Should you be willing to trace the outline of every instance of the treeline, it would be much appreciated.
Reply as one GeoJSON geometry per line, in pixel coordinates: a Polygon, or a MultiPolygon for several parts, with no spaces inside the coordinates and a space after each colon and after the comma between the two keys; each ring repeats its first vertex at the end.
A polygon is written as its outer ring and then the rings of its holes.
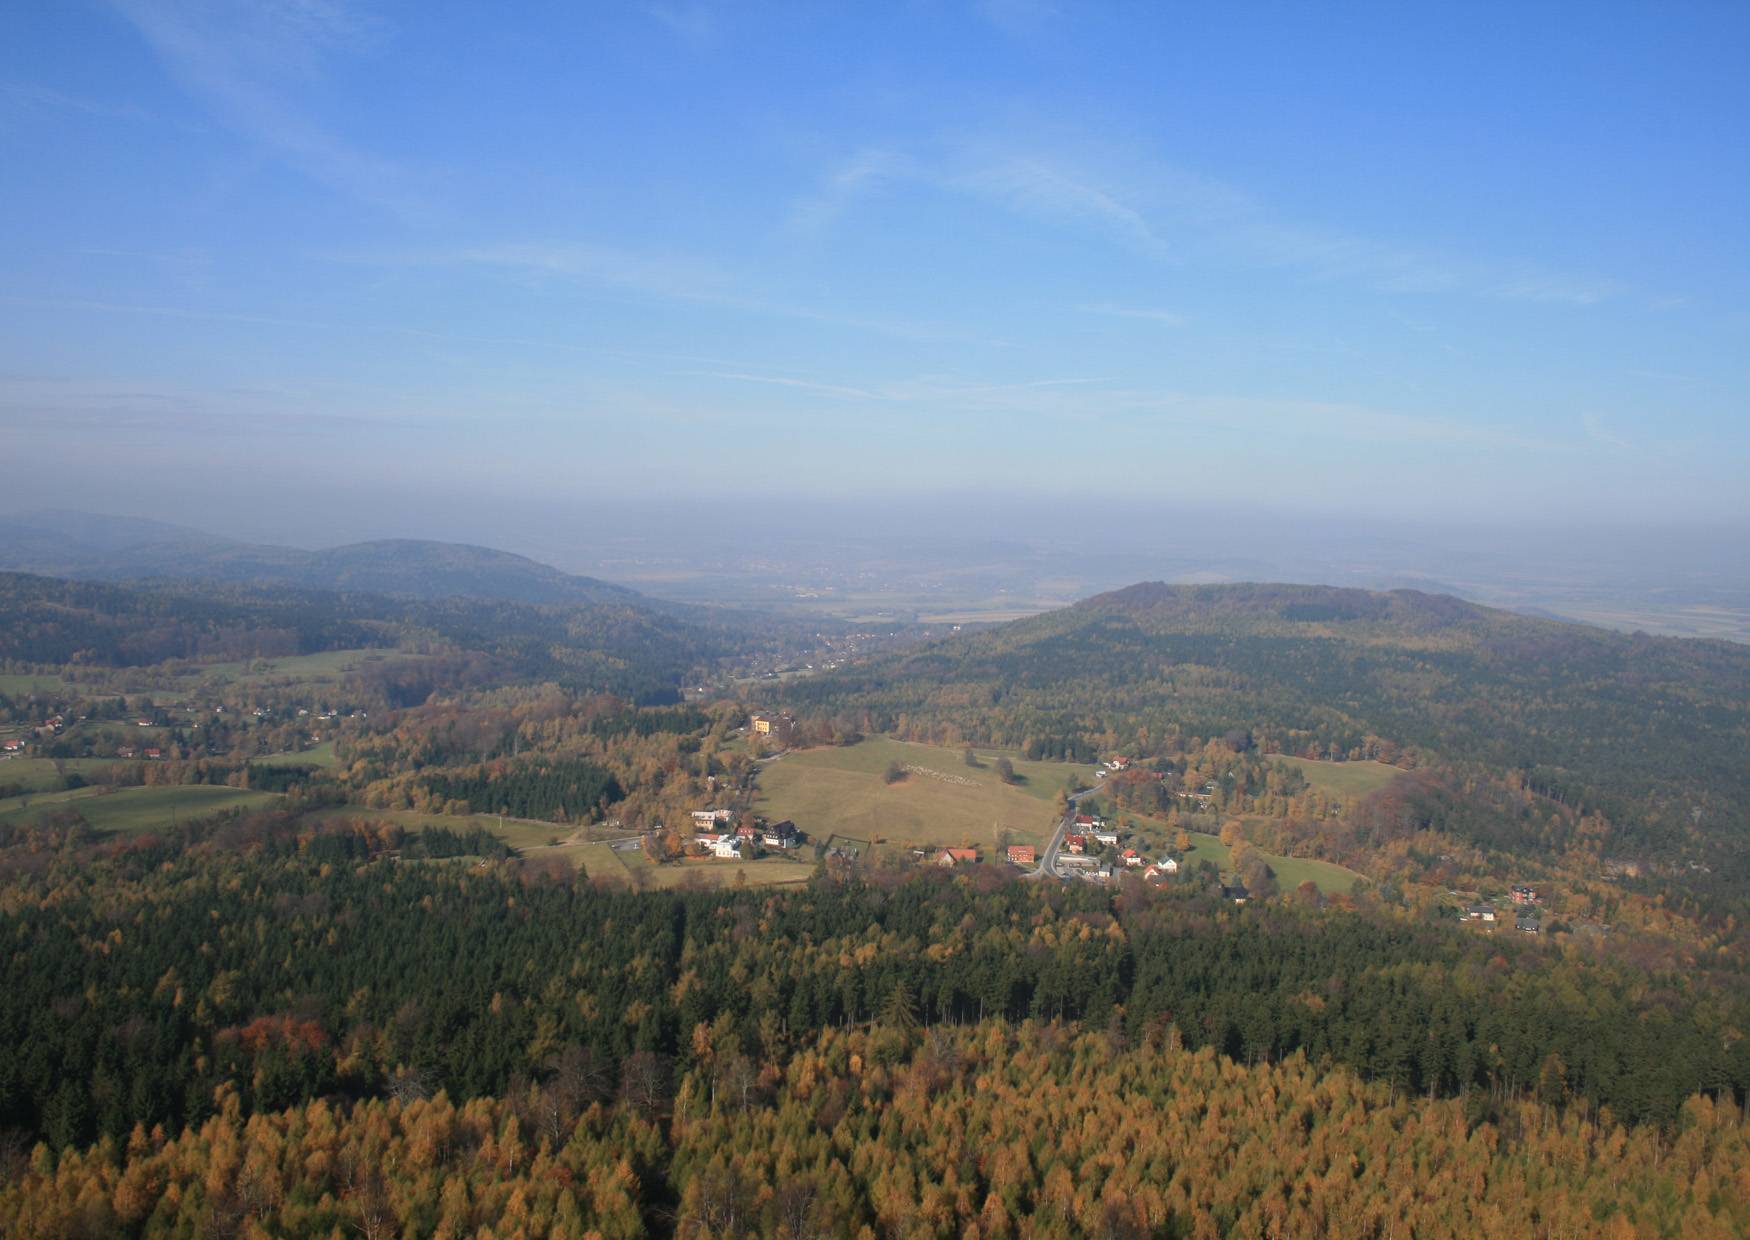
{"type": "Polygon", "coordinates": [[[315,598],[276,592],[273,596],[253,596],[232,588],[185,589],[166,586],[120,586],[62,580],[15,573],[0,573],[0,611],[8,620],[0,629],[0,659],[47,665],[72,663],[135,667],[177,659],[239,660],[311,653],[324,650],[394,644],[374,616],[325,607],[315,598]]]}
{"type": "Polygon", "coordinates": [[[405,859],[445,859],[463,857],[477,857],[489,859],[507,859],[514,855],[514,851],[486,828],[476,827],[462,832],[442,827],[426,827],[408,836],[402,845],[401,856],[405,859]]]}
{"type": "Polygon", "coordinates": [[[517,871],[365,863],[372,841],[341,845],[304,827],[236,819],[207,844],[116,843],[108,857],[38,850],[16,866],[0,922],[0,1123],[62,1146],[125,1136],[136,1125],[201,1123],[219,1087],[235,1088],[246,1112],[280,1109],[314,1096],[374,1097],[407,1077],[461,1099],[499,1093],[568,1047],[584,1048],[617,1070],[638,1052],[691,1060],[694,1029],[721,1024],[757,1063],[772,1064],[814,1030],[872,1019],[901,991],[929,1025],[991,1018],[1113,1022],[1133,1042],[1170,1023],[1186,1041],[1253,1064],[1296,1054],[1345,1065],[1399,1093],[1463,1096],[1481,1118],[1534,1091],[1668,1127],[1696,1090],[1738,1101],[1750,1084],[1750,1048],[1735,1034],[1750,1018],[1738,983],[1592,962],[1380,914],[1224,904],[1194,891],[1123,890],[924,875],[891,886],[823,881],[800,893],[621,893],[517,871]],[[262,1037],[239,1033],[265,1019],[262,1037]]]}
{"type": "Polygon", "coordinates": [[[1041,760],[1080,763],[1093,763],[1098,756],[1095,746],[1087,739],[1078,735],[1037,737],[1029,738],[1022,749],[1026,759],[1037,761],[1041,760]]]}
{"type": "Polygon", "coordinates": [[[886,1235],[1017,1237],[1423,1236],[1730,1237],[1750,1228],[1750,1130],[1736,1108],[1692,1098],[1669,1133],[1524,1100],[1480,1124],[1461,1103],[1395,1097],[1345,1071],[1319,1072],[1301,1056],[1248,1068],[1180,1045],[1170,1025],[1136,1044],[1111,1031],[1036,1022],[919,1030],[902,1002],[866,1028],[824,1030],[758,1071],[733,1035],[701,1026],[690,1066],[646,1056],[617,1076],[584,1059],[560,1057],[501,1097],[457,1103],[444,1093],[347,1104],[326,1099],[247,1117],[235,1092],[222,1090],[213,1116],[180,1132],[137,1127],[123,1139],[55,1157],[45,1148],[0,1170],[0,1229],[15,1236],[274,1234],[777,1237],[799,1240],[886,1235]]]}
{"type": "Polygon", "coordinates": [[[681,608],[635,598],[542,605],[476,598],[411,599],[293,587],[162,581],[116,585],[75,582],[16,573],[0,573],[0,611],[9,621],[0,631],[0,660],[43,669],[69,664],[137,669],[171,660],[232,661],[365,647],[401,647],[451,658],[452,667],[430,661],[410,667],[386,663],[365,673],[363,687],[379,689],[393,706],[414,705],[432,691],[478,684],[545,681],[580,690],[617,693],[640,705],[677,703],[679,685],[702,669],[815,648],[819,623],[681,608]]]}
{"type": "Polygon", "coordinates": [[[559,822],[588,819],[623,796],[621,787],[609,771],[593,763],[573,758],[496,764],[424,775],[421,780],[432,796],[448,805],[455,803],[472,811],[559,822]]]}
{"type": "Polygon", "coordinates": [[[668,708],[637,710],[623,710],[591,720],[587,726],[592,734],[606,738],[631,735],[646,737],[661,734],[685,734],[702,731],[712,726],[712,718],[701,710],[690,707],[672,707],[668,708]]]}

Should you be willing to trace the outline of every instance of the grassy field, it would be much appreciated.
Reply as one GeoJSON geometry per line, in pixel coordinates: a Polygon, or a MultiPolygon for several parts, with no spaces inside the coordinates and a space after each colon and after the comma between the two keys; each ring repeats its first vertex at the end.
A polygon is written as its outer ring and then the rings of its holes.
{"type": "Polygon", "coordinates": [[[1335,797],[1363,796],[1382,788],[1404,772],[1400,768],[1372,761],[1329,762],[1271,754],[1271,760],[1300,771],[1311,787],[1335,797]]]}
{"type": "MultiPolygon", "coordinates": [[[[1279,887],[1286,892],[1310,880],[1326,895],[1348,892],[1364,876],[1338,865],[1316,860],[1285,857],[1259,850],[1257,855],[1264,859],[1276,876],[1279,887]]],[[[1194,865],[1203,860],[1209,860],[1225,873],[1231,868],[1230,850],[1217,836],[1198,832],[1189,832],[1193,846],[1186,853],[1185,864],[1194,865]]]]}
{"type": "Polygon", "coordinates": [[[312,766],[327,768],[334,766],[337,762],[334,741],[326,741],[307,750],[283,752],[252,759],[253,764],[270,767],[289,766],[297,767],[312,766]]]}
{"type": "MultiPolygon", "coordinates": [[[[18,784],[32,791],[58,789],[62,783],[61,777],[56,773],[54,760],[38,758],[15,758],[0,761],[0,785],[18,784]]],[[[89,778],[94,772],[103,770],[115,764],[115,760],[104,758],[62,760],[62,764],[67,772],[89,778]]]]}
{"type": "Polygon", "coordinates": [[[466,833],[482,827],[511,847],[520,850],[547,848],[556,840],[564,840],[576,829],[570,826],[511,819],[500,820],[497,815],[446,815],[348,805],[310,811],[307,821],[343,819],[394,823],[410,831],[436,826],[458,833],[466,833]]]}
{"type": "Polygon", "coordinates": [[[962,751],[879,738],[842,748],[825,748],[791,753],[762,767],[755,809],[770,819],[790,818],[813,840],[839,833],[896,847],[971,845],[993,850],[1000,831],[1007,830],[1016,842],[1043,845],[1056,825],[1050,800],[1072,775],[1088,771],[1063,764],[1014,761],[1015,770],[1028,781],[1020,786],[1004,786],[990,764],[995,754],[985,754],[980,769],[964,766],[962,751]],[[882,774],[892,762],[915,768],[903,782],[885,784],[882,774]]]}
{"type": "Polygon", "coordinates": [[[68,685],[60,676],[50,673],[15,673],[13,674],[0,674],[0,694],[11,696],[27,696],[33,692],[52,693],[67,689],[68,685]]]}
{"type": "Polygon", "coordinates": [[[713,888],[734,886],[740,876],[748,886],[785,886],[806,883],[814,873],[812,862],[772,856],[757,860],[743,861],[704,859],[644,867],[645,882],[651,889],[669,889],[694,883],[713,888]]]}
{"type": "Polygon", "coordinates": [[[219,679],[240,683],[293,682],[315,686],[339,683],[346,674],[369,665],[419,657],[410,653],[392,649],[363,648],[323,652],[307,655],[204,665],[189,668],[184,678],[191,681],[219,679]]]}
{"type": "Polygon", "coordinates": [[[557,858],[574,868],[583,868],[590,877],[621,881],[627,881],[633,868],[651,869],[640,852],[618,853],[605,842],[596,842],[554,846],[543,843],[518,846],[520,855],[530,859],[557,858]]]}
{"type": "Polygon", "coordinates": [[[185,823],[230,809],[259,808],[278,800],[274,794],[212,785],[185,785],[181,786],[124,788],[115,790],[85,789],[30,798],[27,808],[12,802],[2,803],[10,808],[0,809],[0,821],[19,823],[32,820],[66,806],[76,807],[95,830],[114,834],[148,831],[185,823]]]}
{"type": "Polygon", "coordinates": [[[811,856],[800,858],[774,856],[748,861],[693,859],[659,866],[651,864],[640,850],[619,851],[602,842],[573,845],[528,847],[520,851],[529,859],[556,858],[585,871],[590,878],[627,883],[644,889],[659,890],[695,885],[714,889],[736,885],[738,878],[747,886],[780,886],[806,883],[814,872],[811,856]]]}

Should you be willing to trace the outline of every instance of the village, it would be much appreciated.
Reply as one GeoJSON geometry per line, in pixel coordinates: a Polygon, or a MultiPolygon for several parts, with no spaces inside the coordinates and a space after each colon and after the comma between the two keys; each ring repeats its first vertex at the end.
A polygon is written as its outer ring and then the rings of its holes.
{"type": "MultiPolygon", "coordinates": [[[[1059,795],[1061,819],[1049,835],[1035,828],[919,831],[839,833],[834,816],[768,813],[754,780],[722,791],[681,821],[607,842],[617,851],[642,851],[650,862],[699,865],[701,874],[737,874],[748,862],[789,859],[802,874],[813,864],[910,863],[946,869],[992,865],[1026,877],[1108,885],[1127,879],[1158,885],[1192,877],[1236,904],[1255,898],[1254,873],[1230,862],[1225,833],[1219,848],[1209,832],[1173,830],[1131,813],[1094,812],[1083,800],[1110,802],[1114,786],[1158,779],[1191,815],[1204,815],[1225,791],[1209,780],[1174,786],[1147,761],[1115,754],[1101,759],[1059,795]]],[[[330,739],[342,720],[364,715],[321,702],[173,704],[117,697],[90,716],[59,713],[11,724],[9,736],[0,732],[0,759],[36,758],[153,763],[193,757],[206,750],[210,733],[221,730],[234,745],[240,726],[304,753],[330,739]]],[[[1522,883],[1495,899],[1487,892],[1451,893],[1456,919],[1484,934],[1508,925],[1529,936],[1544,930],[1539,891],[1522,883]]],[[[792,715],[777,711],[754,711],[739,731],[760,765],[811,759],[792,715]]],[[[910,760],[898,776],[917,788],[976,788],[977,781],[935,767],[910,760]]],[[[935,819],[939,803],[933,795],[919,804],[927,820],[935,819]]],[[[1265,877],[1264,895],[1274,895],[1276,884],[1265,877]]]]}

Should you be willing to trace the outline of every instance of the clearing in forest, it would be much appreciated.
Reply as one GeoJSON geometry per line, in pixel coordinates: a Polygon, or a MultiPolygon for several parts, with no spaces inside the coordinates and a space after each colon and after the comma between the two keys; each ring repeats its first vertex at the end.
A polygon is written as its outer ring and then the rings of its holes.
{"type": "Polygon", "coordinates": [[[965,766],[963,750],[872,737],[852,746],[795,751],[761,767],[754,808],[770,820],[790,819],[814,841],[838,834],[879,842],[888,847],[977,846],[990,855],[1004,831],[1016,843],[1045,844],[1055,827],[1053,797],[1073,777],[1091,778],[1090,768],[1011,759],[1020,784],[1004,785],[995,768],[996,752],[979,751],[979,767],[965,766]],[[883,775],[893,763],[906,770],[905,779],[888,784],[883,775]]]}
{"type": "Polygon", "coordinates": [[[1299,771],[1313,788],[1332,796],[1364,796],[1388,785],[1392,780],[1405,773],[1402,768],[1373,761],[1355,761],[1333,762],[1270,754],[1270,760],[1299,771]]]}

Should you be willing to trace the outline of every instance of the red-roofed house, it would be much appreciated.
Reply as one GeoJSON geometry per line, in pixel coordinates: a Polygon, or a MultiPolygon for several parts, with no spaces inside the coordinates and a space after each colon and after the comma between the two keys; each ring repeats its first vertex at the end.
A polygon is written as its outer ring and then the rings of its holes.
{"type": "Polygon", "coordinates": [[[1071,834],[1065,837],[1065,850],[1073,854],[1081,854],[1085,852],[1087,844],[1086,838],[1079,834],[1071,834]]]}
{"type": "Polygon", "coordinates": [[[1036,864],[1036,849],[1030,845],[1010,845],[1007,850],[1006,856],[1009,863],[1018,866],[1031,866],[1036,864]]]}
{"type": "Polygon", "coordinates": [[[978,854],[975,848],[944,848],[936,858],[936,864],[943,867],[950,867],[960,864],[970,864],[978,862],[978,854]]]}

